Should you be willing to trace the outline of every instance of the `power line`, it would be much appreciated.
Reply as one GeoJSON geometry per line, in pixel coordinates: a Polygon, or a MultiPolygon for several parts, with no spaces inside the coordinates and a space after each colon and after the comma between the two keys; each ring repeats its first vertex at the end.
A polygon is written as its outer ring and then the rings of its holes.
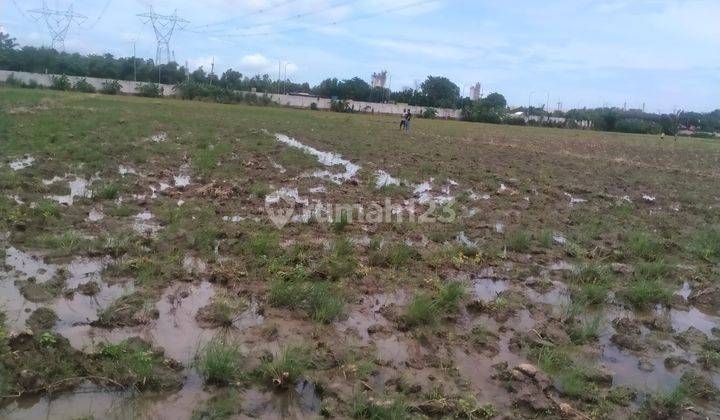
{"type": "Polygon", "coordinates": [[[152,23],[153,28],[156,36],[157,41],[156,64],[162,63],[163,53],[168,62],[171,60],[170,42],[173,34],[176,29],[183,30],[190,22],[177,16],[177,10],[174,11],[173,15],[162,15],[155,13],[151,5],[150,12],[137,15],[143,24],[152,23]]]}
{"type": "Polygon", "coordinates": [[[43,1],[43,5],[41,9],[28,10],[28,13],[37,20],[43,19],[51,35],[52,41],[52,48],[60,47],[64,51],[64,42],[70,27],[74,21],[78,26],[88,18],[84,16],[76,13],[75,14],[72,3],[66,11],[51,9],[47,8],[46,1],[43,1]]]}
{"type": "Polygon", "coordinates": [[[203,25],[187,29],[190,31],[196,31],[203,28],[208,28],[212,26],[219,26],[234,22],[236,20],[258,15],[266,12],[275,8],[279,8],[298,1],[299,0],[286,0],[286,1],[275,4],[264,9],[262,8],[244,15],[241,17],[237,17],[224,20],[203,25]]]}
{"type": "MultiPolygon", "coordinates": [[[[299,19],[319,14],[331,9],[339,8],[348,4],[357,2],[359,0],[345,0],[323,8],[301,13],[283,18],[251,25],[241,26],[233,28],[232,30],[240,30],[264,27],[264,26],[277,24],[299,19]]],[[[226,32],[229,30],[212,30],[208,31],[201,31],[196,33],[206,33],[204,34],[213,33],[226,32]]]]}
{"type": "Polygon", "coordinates": [[[89,30],[94,28],[101,20],[104,16],[108,9],[112,1],[113,0],[107,0],[101,12],[98,16],[89,27],[81,27],[82,29],[89,30]]]}
{"type": "MultiPolygon", "coordinates": [[[[436,2],[436,0],[422,0],[396,7],[386,9],[374,12],[372,12],[334,21],[330,23],[317,25],[300,27],[296,28],[291,28],[284,30],[270,32],[252,33],[243,33],[219,35],[227,37],[240,36],[246,37],[263,36],[300,32],[316,29],[322,27],[334,26],[338,24],[345,23],[372,18],[378,16],[388,13],[403,10],[409,7],[414,7],[436,2]]],[[[265,25],[257,25],[261,27],[265,25]]]]}
{"type": "Polygon", "coordinates": [[[28,20],[32,20],[27,16],[21,7],[17,4],[16,0],[11,0],[15,7],[18,11],[24,18],[28,20]]]}

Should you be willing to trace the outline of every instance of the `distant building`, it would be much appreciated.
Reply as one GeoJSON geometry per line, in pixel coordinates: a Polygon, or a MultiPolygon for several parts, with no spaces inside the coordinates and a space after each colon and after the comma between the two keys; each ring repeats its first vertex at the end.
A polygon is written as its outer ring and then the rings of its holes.
{"type": "Polygon", "coordinates": [[[388,71],[384,70],[378,73],[373,73],[372,77],[371,86],[374,88],[385,88],[387,84],[388,76],[388,71]]]}
{"type": "Polygon", "coordinates": [[[470,87],[470,91],[469,93],[470,99],[474,101],[478,101],[481,99],[482,95],[482,88],[480,83],[476,83],[475,85],[470,87]]]}

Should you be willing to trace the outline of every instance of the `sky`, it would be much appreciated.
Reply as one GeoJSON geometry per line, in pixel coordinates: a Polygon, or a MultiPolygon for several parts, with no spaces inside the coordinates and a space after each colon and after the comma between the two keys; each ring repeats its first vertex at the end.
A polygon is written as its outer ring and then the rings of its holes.
{"type": "MultiPolygon", "coordinates": [[[[484,93],[499,92],[514,106],[549,104],[549,109],[604,106],[643,108],[650,112],[671,112],[675,110],[709,111],[720,107],[720,0],[712,0],[426,0],[47,0],[48,8],[66,10],[72,3],[74,10],[88,18],[79,25],[71,25],[65,44],[66,52],[109,53],[119,56],[132,56],[134,39],[139,57],[155,58],[156,41],[152,26],[143,23],[137,15],[153,8],[157,13],[169,15],[175,11],[190,22],[185,29],[174,32],[170,46],[178,62],[209,70],[214,58],[216,74],[231,68],[249,76],[266,73],[277,79],[279,61],[290,80],[315,84],[328,77],[349,78],[357,76],[369,81],[373,72],[388,70],[393,90],[416,86],[429,75],[449,77],[467,96],[469,86],[481,82],[484,93]]],[[[0,0],[0,29],[13,35],[21,45],[48,46],[51,39],[43,21],[34,21],[27,10],[42,7],[42,0],[0,0]]]]}

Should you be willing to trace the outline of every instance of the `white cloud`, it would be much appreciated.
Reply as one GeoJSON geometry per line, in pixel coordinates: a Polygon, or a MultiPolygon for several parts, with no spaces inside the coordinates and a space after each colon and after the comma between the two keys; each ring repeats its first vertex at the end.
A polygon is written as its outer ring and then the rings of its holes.
{"type": "Polygon", "coordinates": [[[298,66],[294,63],[275,59],[271,59],[260,53],[253,53],[242,57],[239,62],[239,69],[246,74],[265,74],[276,75],[281,65],[283,74],[286,70],[289,76],[297,72],[298,66]]]}

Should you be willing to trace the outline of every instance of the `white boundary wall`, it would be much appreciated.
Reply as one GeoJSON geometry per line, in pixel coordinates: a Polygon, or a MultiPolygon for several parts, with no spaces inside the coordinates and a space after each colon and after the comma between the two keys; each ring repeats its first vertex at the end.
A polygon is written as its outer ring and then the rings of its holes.
{"type": "MultiPolygon", "coordinates": [[[[357,112],[386,114],[397,115],[402,115],[405,109],[410,109],[412,114],[416,116],[421,114],[429,107],[412,106],[400,104],[386,103],[378,103],[348,100],[346,102],[350,108],[357,112]]],[[[331,108],[331,99],[322,98],[310,96],[302,96],[278,94],[266,94],[274,102],[284,106],[303,108],[310,108],[312,103],[316,104],[318,109],[327,110],[331,108]]],[[[437,112],[437,117],[445,119],[460,119],[462,111],[453,109],[435,108],[437,112]]],[[[256,95],[263,96],[262,92],[256,95]]]]}
{"type": "MultiPolygon", "coordinates": [[[[14,71],[0,70],[0,82],[4,82],[12,75],[17,80],[27,83],[34,81],[40,86],[47,87],[51,87],[54,77],[60,77],[60,75],[22,72],[14,71]]],[[[87,79],[85,80],[99,91],[102,87],[104,82],[115,80],[113,79],[106,79],[87,77],[67,76],[73,87],[77,81],[81,79],[87,79]]],[[[145,84],[141,82],[127,81],[118,80],[121,86],[121,92],[125,94],[136,94],[138,86],[145,84]]],[[[174,94],[174,85],[161,84],[165,96],[174,94]]]]}
{"type": "MultiPolygon", "coordinates": [[[[389,103],[377,103],[348,100],[346,104],[356,112],[400,115],[404,113],[405,109],[410,109],[412,114],[417,116],[423,113],[428,107],[413,106],[389,103]]],[[[314,102],[319,110],[327,110],[331,109],[331,99],[308,96],[302,96],[279,94],[264,94],[258,91],[257,96],[267,95],[274,103],[284,106],[309,109],[314,102]]],[[[33,73],[14,71],[0,70],[0,82],[5,82],[12,74],[15,79],[27,83],[34,81],[40,86],[51,87],[53,78],[61,75],[33,73]]],[[[89,83],[100,91],[104,82],[115,80],[87,77],[67,76],[73,86],[79,80],[84,78],[89,83]]],[[[453,109],[435,108],[437,112],[437,117],[445,119],[460,119],[462,111],[453,109]]],[[[121,92],[125,94],[136,94],[138,86],[145,84],[140,82],[118,80],[121,86],[121,92]]],[[[167,96],[174,94],[176,88],[172,85],[162,84],[163,94],[167,96]]]]}

